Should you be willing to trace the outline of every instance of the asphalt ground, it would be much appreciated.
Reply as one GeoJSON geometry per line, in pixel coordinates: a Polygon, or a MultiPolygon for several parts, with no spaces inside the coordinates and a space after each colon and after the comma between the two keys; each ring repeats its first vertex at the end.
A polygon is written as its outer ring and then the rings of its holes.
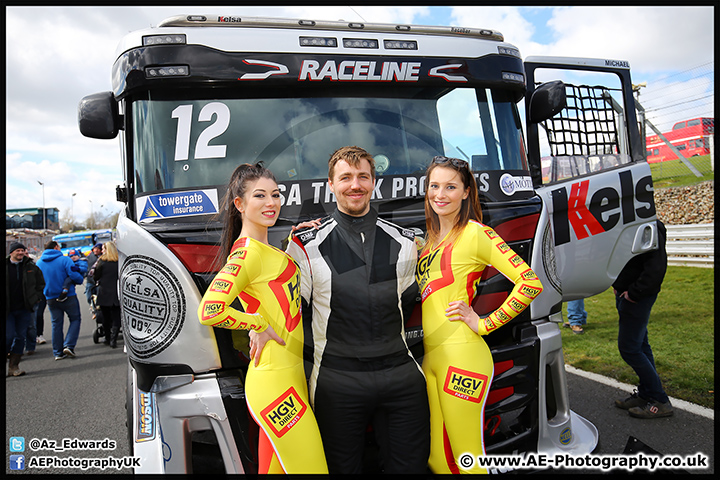
{"type": "MultiPolygon", "coordinates": [[[[131,473],[130,469],[107,465],[112,459],[120,463],[129,453],[125,418],[126,359],[121,338],[116,349],[93,342],[92,335],[96,327],[82,293],[79,298],[82,315],[81,332],[76,349],[77,357],[55,361],[50,344],[39,345],[32,356],[24,355],[20,365],[27,373],[23,377],[6,378],[6,473],[78,474],[89,473],[131,473]],[[10,455],[24,455],[25,470],[10,469],[10,455]],[[11,437],[22,437],[25,443],[23,452],[11,451],[11,437]],[[80,440],[95,441],[94,448],[81,448],[80,440]],[[41,462],[54,462],[53,466],[42,466],[41,462]],[[87,459],[98,459],[94,467],[87,459]]],[[[714,474],[714,412],[676,399],[671,399],[675,409],[673,417],[649,420],[635,419],[613,405],[616,398],[624,398],[632,392],[633,386],[620,384],[610,379],[566,367],[568,389],[571,409],[595,425],[599,433],[599,443],[592,455],[596,459],[601,457],[620,458],[644,452],[663,458],[694,458],[697,454],[706,455],[707,469],[669,468],[652,471],[635,470],[630,473],[714,474]]],[[[604,469],[599,464],[588,468],[563,468],[552,471],[559,474],[608,474],[629,473],[623,470],[604,469]]],[[[45,339],[50,339],[50,314],[45,310],[45,339]]]]}

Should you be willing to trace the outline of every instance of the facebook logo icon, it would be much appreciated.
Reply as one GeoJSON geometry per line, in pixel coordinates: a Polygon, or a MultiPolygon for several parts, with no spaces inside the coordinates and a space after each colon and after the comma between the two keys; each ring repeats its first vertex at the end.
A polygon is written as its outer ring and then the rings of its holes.
{"type": "Polygon", "coordinates": [[[10,465],[9,465],[11,470],[24,470],[25,466],[25,456],[23,455],[10,455],[10,462],[9,460],[10,465]]]}

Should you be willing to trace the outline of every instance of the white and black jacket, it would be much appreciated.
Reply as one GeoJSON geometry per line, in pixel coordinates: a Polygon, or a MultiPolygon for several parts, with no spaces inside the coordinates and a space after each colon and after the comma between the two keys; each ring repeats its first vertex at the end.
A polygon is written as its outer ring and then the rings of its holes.
{"type": "Polygon", "coordinates": [[[338,211],[323,219],[318,229],[310,228],[296,231],[286,250],[297,262],[301,271],[301,290],[305,326],[306,346],[311,343],[313,367],[311,378],[311,388],[322,366],[342,369],[353,362],[381,361],[385,358],[410,355],[405,340],[404,323],[411,313],[417,296],[417,285],[415,279],[417,256],[414,233],[379,218],[373,207],[364,217],[353,217],[338,211]]]}

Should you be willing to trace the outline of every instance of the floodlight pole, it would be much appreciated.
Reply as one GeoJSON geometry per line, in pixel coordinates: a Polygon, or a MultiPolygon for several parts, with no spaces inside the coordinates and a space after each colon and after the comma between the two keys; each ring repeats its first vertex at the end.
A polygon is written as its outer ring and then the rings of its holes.
{"type": "Polygon", "coordinates": [[[43,230],[47,229],[46,228],[46,219],[45,202],[44,187],[44,183],[39,181],[37,182],[42,186],[43,196],[43,230]]]}

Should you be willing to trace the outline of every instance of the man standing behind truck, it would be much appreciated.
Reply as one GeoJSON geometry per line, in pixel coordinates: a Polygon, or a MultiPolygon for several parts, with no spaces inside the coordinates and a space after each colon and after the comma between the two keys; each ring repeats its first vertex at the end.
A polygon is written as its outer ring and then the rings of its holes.
{"type": "Polygon", "coordinates": [[[663,387],[655,365],[653,352],[648,340],[648,324],[651,311],[660,291],[667,267],[666,238],[666,227],[658,219],[657,223],[659,243],[658,249],[632,258],[623,269],[613,284],[613,290],[616,297],[616,306],[619,316],[618,347],[622,358],[637,374],[639,381],[638,390],[625,400],[616,400],[616,407],[628,410],[629,415],[637,418],[648,419],[673,416],[673,407],[663,387]]]}
{"type": "Polygon", "coordinates": [[[320,429],[330,473],[361,473],[366,430],[371,423],[378,443],[384,473],[426,473],[429,453],[429,409],[424,375],[408,349],[404,337],[404,322],[415,303],[418,288],[414,278],[417,256],[414,236],[395,225],[378,218],[378,213],[369,206],[375,183],[374,157],[360,147],[344,147],[334,152],[329,161],[329,186],[337,200],[337,209],[316,228],[297,230],[286,250],[300,266],[304,316],[311,314],[311,331],[306,332],[306,339],[312,339],[312,370],[309,382],[310,397],[320,429]]]}

